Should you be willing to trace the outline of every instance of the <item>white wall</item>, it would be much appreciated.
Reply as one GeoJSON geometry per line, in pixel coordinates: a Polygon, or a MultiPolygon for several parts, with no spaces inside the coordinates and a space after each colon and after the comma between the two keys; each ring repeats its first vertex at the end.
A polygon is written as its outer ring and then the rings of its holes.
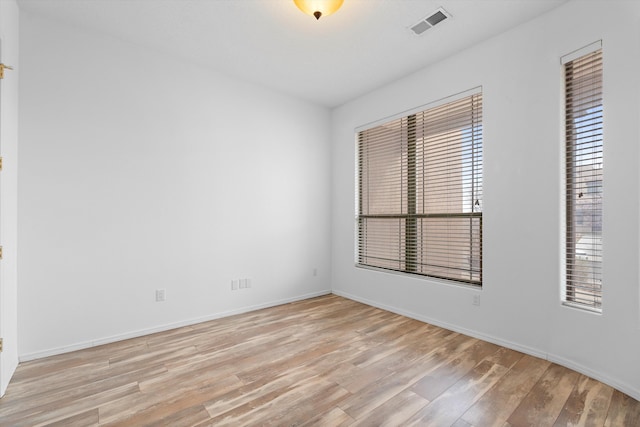
{"type": "Polygon", "coordinates": [[[20,236],[19,353],[23,360],[214,317],[330,292],[330,111],[180,61],[122,41],[23,13],[20,22],[21,73],[20,114],[21,149],[19,193],[20,236]],[[231,279],[251,278],[251,289],[231,291],[231,279]],[[155,303],[155,289],[166,289],[166,302],[155,303]]]}
{"type": "Polygon", "coordinates": [[[639,185],[638,164],[640,101],[640,2],[573,1],[535,20],[340,107],[333,112],[333,198],[332,287],[336,293],[553,360],[601,380],[640,399],[639,244],[639,185]],[[481,291],[437,281],[354,268],[354,128],[477,86],[484,87],[484,285],[481,291]],[[604,235],[604,290],[602,315],[565,307],[560,304],[561,275],[562,177],[562,70],[559,57],[602,38],[604,49],[605,134],[604,235]],[[481,307],[472,306],[472,296],[481,293],[481,307]]]}
{"type": "Polygon", "coordinates": [[[3,158],[3,170],[0,174],[0,243],[3,247],[3,259],[0,263],[0,325],[0,335],[3,339],[3,347],[0,377],[0,396],[2,396],[18,363],[18,344],[17,289],[17,212],[18,142],[18,91],[19,57],[18,24],[19,19],[18,8],[15,0],[1,0],[0,5],[0,31],[1,51],[0,62],[14,67],[14,71],[6,71],[5,78],[0,82],[2,94],[0,108],[0,154],[3,158]]]}

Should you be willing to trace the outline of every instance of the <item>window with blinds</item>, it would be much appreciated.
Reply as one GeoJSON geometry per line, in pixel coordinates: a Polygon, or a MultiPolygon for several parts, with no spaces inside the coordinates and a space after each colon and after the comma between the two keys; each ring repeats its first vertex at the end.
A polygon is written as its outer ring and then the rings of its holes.
{"type": "Polygon", "coordinates": [[[565,302],[585,308],[600,311],[602,302],[602,254],[603,140],[603,67],[601,43],[585,48],[588,52],[563,58],[565,81],[566,196],[566,265],[565,302]]]}
{"type": "Polygon", "coordinates": [[[476,285],[482,285],[482,93],[480,92],[359,132],[357,136],[358,164],[357,237],[357,265],[373,267],[458,281],[476,285]]]}

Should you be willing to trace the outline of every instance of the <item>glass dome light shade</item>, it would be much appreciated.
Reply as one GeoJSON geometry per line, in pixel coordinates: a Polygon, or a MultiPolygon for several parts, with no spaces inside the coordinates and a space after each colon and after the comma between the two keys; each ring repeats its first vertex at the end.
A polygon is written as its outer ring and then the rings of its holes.
{"type": "Polygon", "coordinates": [[[293,0],[296,5],[300,10],[309,15],[314,16],[318,19],[322,16],[327,16],[337,11],[342,5],[344,0],[293,0]]]}

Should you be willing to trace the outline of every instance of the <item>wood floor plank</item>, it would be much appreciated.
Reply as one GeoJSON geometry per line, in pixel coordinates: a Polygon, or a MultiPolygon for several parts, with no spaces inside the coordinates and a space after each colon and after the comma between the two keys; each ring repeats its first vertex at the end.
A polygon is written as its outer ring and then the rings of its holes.
{"type": "Polygon", "coordinates": [[[526,426],[539,427],[553,426],[572,391],[579,377],[578,373],[558,365],[552,364],[545,372],[540,379],[507,420],[512,425],[526,427],[526,426]]]}
{"type": "Polygon", "coordinates": [[[453,353],[451,358],[445,363],[441,364],[438,368],[430,373],[422,379],[413,387],[413,391],[422,396],[426,399],[432,401],[469,372],[479,363],[484,359],[492,355],[498,351],[499,347],[493,344],[486,342],[474,340],[473,345],[461,353],[453,353]]]}
{"type": "Polygon", "coordinates": [[[525,356],[524,354],[514,350],[509,349],[502,347],[500,347],[497,352],[490,356],[486,358],[487,361],[498,364],[507,368],[511,368],[525,356]]]}
{"type": "Polygon", "coordinates": [[[54,426],[246,426],[262,425],[285,426],[370,426],[429,425],[461,427],[488,427],[557,426],[640,427],[640,402],[562,366],[331,294],[96,347],[19,364],[5,396],[0,401],[0,425],[13,427],[54,426]]]}
{"type": "Polygon", "coordinates": [[[160,416],[169,416],[172,410],[180,408],[180,410],[195,406],[201,406],[215,398],[245,385],[237,377],[231,375],[226,377],[211,380],[211,376],[199,377],[197,381],[187,381],[179,382],[171,380],[165,382],[163,387],[146,388],[134,395],[114,400],[99,407],[100,423],[117,423],[126,420],[142,422],[151,419],[156,419],[160,416]]]}
{"type": "Polygon", "coordinates": [[[193,401],[188,398],[184,398],[166,404],[158,405],[120,420],[108,423],[100,422],[100,426],[117,427],[128,427],[133,426],[140,427],[164,425],[164,426],[181,425],[193,425],[210,420],[209,415],[204,406],[193,401]]]}
{"type": "Polygon", "coordinates": [[[351,426],[353,424],[354,420],[347,414],[338,407],[334,407],[326,412],[318,415],[305,422],[302,426],[308,427],[309,426],[320,426],[343,427],[351,426]]]}
{"type": "MultiPolygon", "coordinates": [[[[451,427],[474,427],[473,425],[460,418],[456,422],[451,425],[451,427]]],[[[508,426],[504,426],[502,427],[506,427],[508,426]]]]}
{"type": "MultiPolygon", "coordinates": [[[[74,386],[74,381],[81,385],[85,382],[84,378],[90,376],[95,378],[99,378],[99,373],[108,371],[109,365],[108,359],[103,361],[67,368],[56,367],[44,372],[39,376],[23,375],[21,379],[13,378],[11,389],[6,390],[12,400],[16,402],[22,399],[33,401],[41,395],[47,395],[52,392],[60,390],[60,383],[70,387],[74,386]]],[[[30,362],[24,364],[20,364],[20,369],[24,365],[28,365],[30,362]]],[[[2,404],[2,400],[0,400],[0,405],[2,404]]]]}
{"type": "Polygon", "coordinates": [[[463,415],[462,419],[472,425],[487,427],[501,427],[538,381],[550,365],[550,362],[530,356],[523,356],[518,361],[508,372],[463,415]]]}
{"type": "Polygon", "coordinates": [[[344,402],[339,405],[345,412],[357,420],[369,413],[402,391],[409,388],[426,375],[433,367],[433,358],[427,355],[423,359],[409,365],[402,370],[391,372],[364,388],[348,398],[344,402]]]}
{"type": "Polygon", "coordinates": [[[614,389],[588,377],[581,375],[574,389],[568,399],[555,424],[556,427],[569,426],[581,426],[588,427],[603,426],[605,421],[614,389]]]}
{"type": "Polygon", "coordinates": [[[98,409],[96,408],[68,417],[56,422],[51,422],[47,421],[42,425],[46,425],[48,427],[90,427],[99,425],[99,418],[98,409]]]}
{"type": "Polygon", "coordinates": [[[351,338],[345,337],[345,339],[340,347],[335,349],[331,352],[321,356],[314,360],[309,361],[306,365],[308,368],[313,370],[319,375],[327,375],[334,371],[339,365],[353,359],[356,356],[363,346],[363,337],[358,335],[358,336],[351,338]]]}
{"type": "Polygon", "coordinates": [[[146,348],[146,343],[144,338],[136,338],[72,352],[29,361],[20,364],[20,369],[15,372],[13,379],[17,384],[23,384],[30,380],[39,382],[44,377],[53,374],[57,374],[86,369],[90,369],[97,364],[109,363],[105,355],[108,354],[112,357],[117,354],[134,352],[138,349],[142,348],[146,348]]]}
{"type": "Polygon", "coordinates": [[[349,362],[345,362],[338,365],[324,376],[328,379],[340,385],[344,388],[355,394],[367,386],[379,380],[383,377],[389,375],[391,371],[374,368],[360,368],[349,362]]]}
{"type": "Polygon", "coordinates": [[[305,343],[300,351],[280,351],[276,354],[272,354],[271,361],[264,363],[258,365],[242,371],[237,374],[240,378],[246,381],[254,381],[260,378],[272,376],[279,372],[286,371],[299,366],[305,365],[305,363],[322,356],[340,347],[338,343],[320,345],[320,343],[315,344],[312,340],[305,343]]]}
{"type": "MultiPolygon", "coordinates": [[[[140,379],[157,375],[165,370],[163,368],[153,367],[149,368],[137,369],[132,373],[117,375],[111,377],[107,376],[98,380],[90,382],[86,382],[76,385],[76,381],[73,381],[74,386],[61,385],[58,390],[51,390],[45,393],[40,393],[27,399],[19,399],[15,402],[22,403],[2,411],[0,418],[12,416],[16,418],[27,412],[36,411],[40,408],[55,408],[66,405],[70,402],[93,399],[110,390],[115,390],[121,387],[135,386],[131,388],[139,392],[138,382],[140,379]]],[[[130,397],[131,393],[126,393],[124,396],[130,397]]]]}
{"type": "Polygon", "coordinates": [[[635,427],[640,426],[640,402],[619,391],[615,390],[612,395],[606,420],[605,421],[604,427],[635,427]]]}
{"type": "Polygon", "coordinates": [[[298,368],[287,372],[284,372],[273,378],[263,378],[257,381],[232,390],[204,404],[212,418],[231,417],[230,413],[238,408],[245,406],[260,405],[262,401],[267,401],[274,398],[290,389],[299,383],[302,383],[316,377],[307,370],[302,368],[298,368]]]}
{"type": "Polygon", "coordinates": [[[406,388],[406,380],[397,378],[393,372],[388,372],[383,377],[360,390],[357,394],[354,394],[338,405],[342,410],[355,419],[360,418],[391,398],[396,394],[406,388]]]}
{"type": "Polygon", "coordinates": [[[324,381],[318,377],[318,384],[310,384],[310,389],[298,391],[294,394],[279,397],[275,403],[276,411],[272,405],[263,408],[266,413],[257,418],[253,424],[277,425],[296,426],[301,425],[319,412],[325,412],[350,395],[350,393],[336,384],[324,381]]]}
{"type": "Polygon", "coordinates": [[[487,361],[483,361],[477,365],[469,372],[434,400],[408,420],[405,425],[410,426],[449,426],[456,422],[468,409],[472,405],[501,378],[506,374],[507,368],[487,361]]]}
{"type": "Polygon", "coordinates": [[[430,402],[406,388],[376,408],[366,414],[353,424],[353,426],[363,427],[368,426],[391,427],[404,425],[406,421],[410,418],[417,412],[430,403],[430,402]]]}
{"type": "Polygon", "coordinates": [[[321,412],[327,410],[345,397],[349,395],[347,391],[334,384],[317,377],[310,377],[303,381],[298,381],[287,386],[245,401],[242,405],[236,406],[231,410],[212,418],[213,423],[220,426],[255,425],[262,423],[266,425],[295,425],[300,424],[300,419],[308,419],[316,415],[315,409],[321,412]]]}
{"type": "Polygon", "coordinates": [[[55,422],[78,414],[84,411],[96,408],[108,402],[140,392],[136,383],[133,383],[104,390],[92,395],[65,402],[56,401],[35,406],[9,414],[5,415],[4,411],[0,413],[0,425],[15,426],[30,426],[55,422]]]}

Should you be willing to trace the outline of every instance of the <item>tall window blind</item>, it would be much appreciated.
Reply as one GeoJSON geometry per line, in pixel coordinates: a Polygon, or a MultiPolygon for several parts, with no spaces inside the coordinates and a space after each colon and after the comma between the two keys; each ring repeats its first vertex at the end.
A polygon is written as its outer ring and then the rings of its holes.
{"type": "Polygon", "coordinates": [[[565,83],[566,186],[566,277],[565,302],[596,310],[601,310],[602,298],[602,254],[603,140],[603,71],[602,50],[598,48],[592,52],[564,61],[565,83]]]}
{"type": "Polygon", "coordinates": [[[482,285],[482,93],[475,94],[359,132],[357,137],[358,163],[357,263],[361,266],[368,266],[482,285]]]}

